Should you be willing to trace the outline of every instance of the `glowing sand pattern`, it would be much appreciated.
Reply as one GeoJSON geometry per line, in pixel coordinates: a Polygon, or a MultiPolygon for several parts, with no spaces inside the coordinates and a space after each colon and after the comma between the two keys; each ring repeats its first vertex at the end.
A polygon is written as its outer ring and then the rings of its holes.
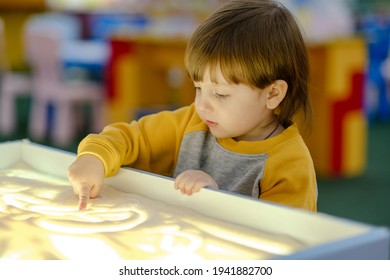
{"type": "Polygon", "coordinates": [[[102,194],[90,204],[88,210],[78,211],[78,202],[67,180],[39,173],[21,162],[9,169],[0,170],[0,259],[184,259],[268,259],[280,255],[290,254],[304,246],[300,243],[285,236],[278,236],[231,224],[207,217],[185,208],[173,206],[138,195],[121,192],[108,185],[104,186],[102,194]]]}

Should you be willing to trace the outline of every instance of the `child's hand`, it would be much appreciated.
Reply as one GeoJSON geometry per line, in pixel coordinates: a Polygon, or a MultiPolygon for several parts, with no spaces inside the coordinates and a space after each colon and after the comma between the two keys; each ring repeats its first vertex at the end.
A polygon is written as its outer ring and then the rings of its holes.
{"type": "Polygon", "coordinates": [[[68,177],[71,184],[75,193],[79,196],[79,209],[82,210],[86,209],[89,198],[94,198],[98,196],[104,179],[104,166],[100,159],[93,155],[83,155],[77,159],[69,166],[68,171],[68,177]]]}
{"type": "Polygon", "coordinates": [[[200,170],[187,170],[177,176],[174,183],[174,188],[181,191],[183,194],[192,195],[192,193],[199,192],[201,188],[206,187],[211,187],[218,188],[218,185],[212,177],[206,173],[200,170]]]}

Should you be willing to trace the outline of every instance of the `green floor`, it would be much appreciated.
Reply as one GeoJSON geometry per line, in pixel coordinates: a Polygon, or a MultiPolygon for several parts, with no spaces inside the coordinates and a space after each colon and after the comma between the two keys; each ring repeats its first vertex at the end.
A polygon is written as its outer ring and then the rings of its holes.
{"type": "Polygon", "coordinates": [[[390,227],[390,128],[390,124],[373,123],[369,125],[367,164],[367,169],[364,175],[358,178],[339,180],[332,180],[318,179],[319,193],[318,210],[322,212],[346,218],[376,225],[382,225],[390,227]]]}
{"type": "MultiPolygon", "coordinates": [[[[390,123],[384,124],[374,123],[369,125],[368,142],[368,154],[367,169],[365,174],[359,178],[330,180],[328,179],[318,178],[319,197],[318,200],[318,211],[329,214],[375,225],[381,225],[390,227],[390,140],[390,123]]],[[[29,100],[18,100],[18,111],[20,112],[18,118],[18,131],[13,135],[5,137],[0,136],[0,142],[8,140],[28,138],[26,131],[28,115],[29,100]]],[[[68,147],[60,147],[63,149],[74,152],[76,151],[77,144],[80,139],[85,136],[86,132],[80,132],[78,139],[68,147]]],[[[39,142],[42,144],[53,146],[49,139],[39,142]]]]}

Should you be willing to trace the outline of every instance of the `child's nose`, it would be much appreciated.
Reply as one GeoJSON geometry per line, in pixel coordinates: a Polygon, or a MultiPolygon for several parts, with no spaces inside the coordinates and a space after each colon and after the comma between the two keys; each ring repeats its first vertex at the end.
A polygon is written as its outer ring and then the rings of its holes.
{"type": "Polygon", "coordinates": [[[196,96],[196,105],[198,109],[198,110],[206,112],[208,112],[212,110],[212,105],[210,99],[210,94],[203,92],[203,93],[196,96]]]}

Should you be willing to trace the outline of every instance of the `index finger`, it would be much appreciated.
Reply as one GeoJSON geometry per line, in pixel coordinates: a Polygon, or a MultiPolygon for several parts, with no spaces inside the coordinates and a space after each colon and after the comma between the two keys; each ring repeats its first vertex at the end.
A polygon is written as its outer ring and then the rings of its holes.
{"type": "Polygon", "coordinates": [[[87,206],[87,205],[90,195],[91,186],[88,186],[90,185],[86,183],[82,183],[79,190],[79,210],[85,210],[87,206]]]}

